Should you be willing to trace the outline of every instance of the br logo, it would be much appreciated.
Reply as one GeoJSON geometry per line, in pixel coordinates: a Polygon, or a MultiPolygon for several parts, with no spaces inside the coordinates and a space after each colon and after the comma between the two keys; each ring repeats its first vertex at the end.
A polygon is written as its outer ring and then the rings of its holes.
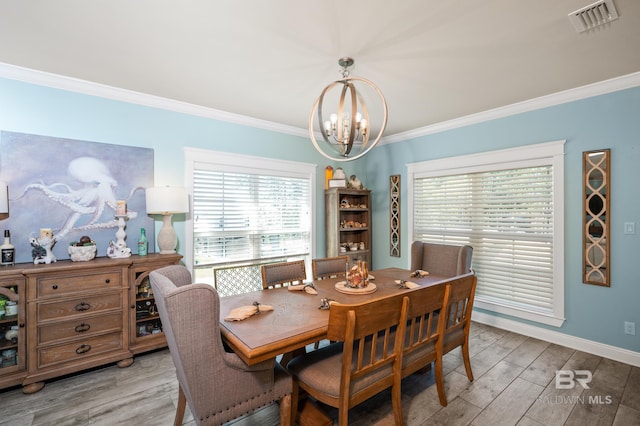
{"type": "Polygon", "coordinates": [[[577,381],[581,385],[583,389],[591,389],[588,385],[592,379],[592,375],[591,371],[587,370],[557,370],[556,373],[556,378],[555,383],[556,389],[573,389],[577,381]]]}

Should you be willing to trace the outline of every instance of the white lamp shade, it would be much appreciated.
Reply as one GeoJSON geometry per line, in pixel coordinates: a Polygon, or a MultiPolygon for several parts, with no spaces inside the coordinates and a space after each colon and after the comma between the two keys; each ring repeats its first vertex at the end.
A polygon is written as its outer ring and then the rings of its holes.
{"type": "Polygon", "coordinates": [[[0,213],[8,213],[9,211],[8,196],[8,186],[6,182],[0,182],[0,213]]]}
{"type": "Polygon", "coordinates": [[[185,189],[180,187],[155,187],[146,189],[146,208],[147,214],[159,214],[166,215],[180,213],[185,213],[189,211],[189,207],[188,196],[185,189]]]}

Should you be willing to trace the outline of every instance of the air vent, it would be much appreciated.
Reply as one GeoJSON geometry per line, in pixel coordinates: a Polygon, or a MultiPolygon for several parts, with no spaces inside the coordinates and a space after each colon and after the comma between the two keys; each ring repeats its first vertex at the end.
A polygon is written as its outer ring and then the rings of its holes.
{"type": "Polygon", "coordinates": [[[577,32],[583,32],[612,21],[618,19],[618,15],[613,0],[600,0],[590,5],[573,12],[568,15],[569,19],[577,32]]]}

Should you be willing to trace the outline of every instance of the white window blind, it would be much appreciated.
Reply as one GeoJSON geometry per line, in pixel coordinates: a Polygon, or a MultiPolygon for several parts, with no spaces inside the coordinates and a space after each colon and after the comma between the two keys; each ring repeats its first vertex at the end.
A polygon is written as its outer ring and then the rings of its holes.
{"type": "Polygon", "coordinates": [[[311,208],[310,179],[258,173],[208,170],[208,168],[196,168],[193,172],[193,217],[194,261],[195,265],[215,265],[235,262],[271,259],[285,257],[306,256],[310,254],[311,208]]]}
{"type": "Polygon", "coordinates": [[[477,288],[476,297],[497,300],[547,311],[552,311],[553,281],[553,225],[552,168],[548,166],[420,179],[414,183],[415,213],[414,238],[424,241],[434,241],[452,244],[469,244],[474,248],[473,263],[481,284],[477,288]]]}
{"type": "Polygon", "coordinates": [[[473,248],[472,268],[477,272],[476,306],[558,326],[563,319],[562,217],[562,187],[562,155],[544,157],[532,150],[524,149],[515,159],[504,153],[461,157],[444,161],[440,160],[410,166],[412,189],[411,197],[412,233],[413,240],[451,244],[470,244],[473,248]],[[536,158],[527,160],[527,154],[536,158]]]}

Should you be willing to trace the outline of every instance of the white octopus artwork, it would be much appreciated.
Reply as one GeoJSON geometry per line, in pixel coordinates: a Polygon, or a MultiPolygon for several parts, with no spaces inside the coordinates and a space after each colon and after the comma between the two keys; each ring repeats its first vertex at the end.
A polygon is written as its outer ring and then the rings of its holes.
{"type": "MultiPolygon", "coordinates": [[[[117,197],[114,191],[118,184],[103,161],[93,157],[79,157],[70,161],[67,168],[68,174],[82,184],[78,190],[65,183],[59,182],[47,185],[43,182],[27,184],[19,198],[25,195],[28,191],[35,190],[40,191],[50,199],[58,203],[71,211],[64,224],[55,231],[55,240],[61,240],[72,230],[82,231],[86,230],[112,228],[117,227],[117,223],[114,219],[104,222],[98,222],[106,208],[116,210],[116,203],[117,197]],[[84,216],[90,215],[90,219],[81,226],[75,227],[76,223],[84,216]]],[[[127,211],[128,218],[133,218],[137,216],[137,212],[127,211]]],[[[133,194],[140,188],[133,188],[126,200],[130,199],[133,194]]]]}

